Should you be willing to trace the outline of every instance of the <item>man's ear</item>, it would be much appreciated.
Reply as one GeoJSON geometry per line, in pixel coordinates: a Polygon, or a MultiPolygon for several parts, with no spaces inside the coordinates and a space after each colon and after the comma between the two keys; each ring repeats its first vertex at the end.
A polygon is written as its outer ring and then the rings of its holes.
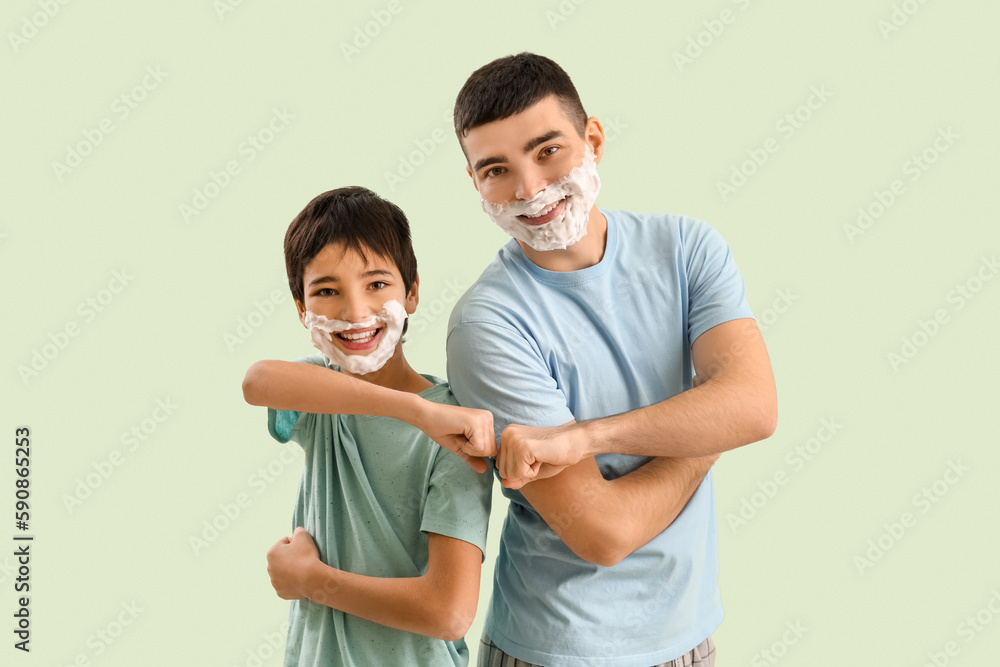
{"type": "Polygon", "coordinates": [[[304,319],[306,310],[303,302],[298,299],[294,300],[298,314],[300,322],[305,326],[304,319]]]}
{"type": "Polygon", "coordinates": [[[479,188],[478,187],[478,183],[471,169],[471,166],[467,164],[466,169],[467,174],[469,175],[473,182],[474,186],[478,193],[479,188]]]}
{"type": "Polygon", "coordinates": [[[415,311],[419,301],[419,273],[416,273],[410,289],[405,298],[404,308],[408,315],[412,315],[415,311]]]}
{"type": "Polygon", "coordinates": [[[600,163],[606,142],[605,133],[601,124],[597,118],[592,116],[587,119],[585,128],[584,139],[594,153],[595,157],[595,163],[600,163]]]}

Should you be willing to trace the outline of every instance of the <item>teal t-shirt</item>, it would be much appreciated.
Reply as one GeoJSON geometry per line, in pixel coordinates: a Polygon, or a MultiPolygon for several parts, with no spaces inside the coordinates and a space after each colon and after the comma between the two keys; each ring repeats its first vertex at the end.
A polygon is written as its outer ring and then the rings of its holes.
{"type": "MultiPolygon", "coordinates": [[[[466,541],[485,551],[492,476],[474,472],[466,463],[415,428],[399,420],[383,417],[316,414],[268,410],[268,429],[279,442],[295,441],[304,448],[305,464],[293,517],[293,527],[302,526],[314,537],[322,561],[338,569],[369,576],[395,578],[420,576],[426,571],[428,555],[427,532],[431,532],[466,541]]],[[[468,664],[468,650],[464,640],[449,642],[388,627],[306,600],[292,601],[284,665],[315,666],[425,665],[431,667],[468,664]]],[[[440,403],[457,404],[448,386],[436,377],[424,376],[436,385],[419,393],[422,398],[440,403]]],[[[327,366],[320,354],[297,361],[327,366]]]]}

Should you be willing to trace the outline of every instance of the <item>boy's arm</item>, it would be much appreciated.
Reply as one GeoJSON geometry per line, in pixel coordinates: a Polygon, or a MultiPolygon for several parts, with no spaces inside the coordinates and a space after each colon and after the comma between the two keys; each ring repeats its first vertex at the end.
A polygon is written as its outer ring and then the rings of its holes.
{"type": "Polygon", "coordinates": [[[392,417],[405,422],[423,431],[440,445],[461,457],[475,470],[482,473],[487,468],[481,457],[496,455],[492,416],[489,412],[436,403],[422,398],[416,394],[382,387],[315,364],[268,360],[254,363],[247,372],[242,384],[245,400],[252,405],[317,414],[357,414],[392,417]]]}
{"type": "Polygon", "coordinates": [[[273,586],[279,597],[290,600],[303,598],[383,625],[452,642],[465,636],[474,618],[478,601],[482,551],[471,543],[434,533],[428,533],[428,565],[426,573],[420,577],[384,578],[360,575],[336,569],[322,562],[311,536],[303,527],[297,527],[291,538],[284,537],[267,552],[268,570],[273,586]]]}

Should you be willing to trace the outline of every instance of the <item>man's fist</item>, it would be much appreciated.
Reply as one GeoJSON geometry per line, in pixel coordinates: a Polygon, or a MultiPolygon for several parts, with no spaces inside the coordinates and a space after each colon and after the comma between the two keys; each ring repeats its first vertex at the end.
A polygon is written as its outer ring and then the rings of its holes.
{"type": "Polygon", "coordinates": [[[553,476],[567,467],[576,463],[587,454],[580,426],[574,421],[557,427],[534,427],[512,424],[506,427],[501,435],[501,443],[497,464],[504,487],[516,489],[531,481],[553,476]]]}

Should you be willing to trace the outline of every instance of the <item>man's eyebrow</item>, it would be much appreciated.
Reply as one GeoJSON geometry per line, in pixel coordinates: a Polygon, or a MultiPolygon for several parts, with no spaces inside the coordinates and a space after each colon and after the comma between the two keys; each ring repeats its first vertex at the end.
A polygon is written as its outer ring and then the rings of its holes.
{"type": "Polygon", "coordinates": [[[485,167],[495,164],[506,162],[507,158],[504,156],[490,156],[492,157],[483,158],[476,162],[473,171],[478,172],[485,167]]]}
{"type": "Polygon", "coordinates": [[[565,137],[564,133],[559,130],[552,130],[542,135],[534,138],[528,141],[524,146],[522,150],[525,153],[531,152],[533,149],[542,144],[556,138],[565,137]]]}
{"type": "MultiPolygon", "coordinates": [[[[559,130],[552,130],[544,134],[531,139],[524,145],[522,149],[524,153],[529,153],[538,146],[551,140],[557,138],[565,137],[565,134],[559,130]]],[[[488,166],[499,163],[507,162],[507,158],[501,155],[484,158],[476,162],[473,172],[477,172],[488,166]]]]}

